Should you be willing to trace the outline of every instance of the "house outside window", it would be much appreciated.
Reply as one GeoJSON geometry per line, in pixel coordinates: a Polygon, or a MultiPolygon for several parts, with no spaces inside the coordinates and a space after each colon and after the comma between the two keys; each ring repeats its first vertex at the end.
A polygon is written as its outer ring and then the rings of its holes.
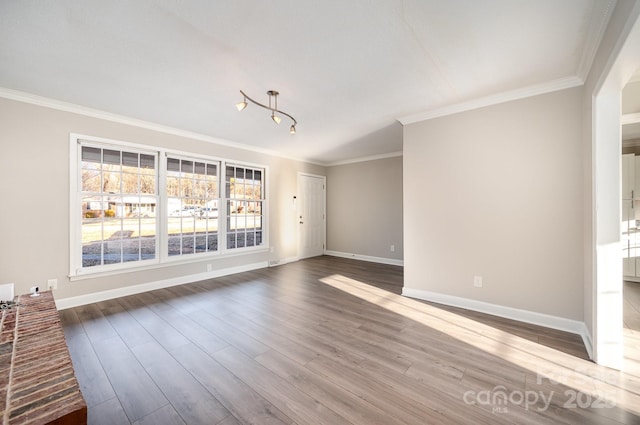
{"type": "Polygon", "coordinates": [[[156,267],[163,264],[254,251],[266,248],[266,167],[134,144],[71,134],[71,193],[72,211],[71,218],[70,277],[115,273],[141,267],[156,267]]]}
{"type": "Polygon", "coordinates": [[[227,234],[226,245],[227,249],[234,249],[246,247],[259,246],[263,244],[263,222],[264,186],[264,169],[230,164],[226,166],[226,179],[225,184],[226,196],[227,234]]]}
{"type": "Polygon", "coordinates": [[[158,204],[157,187],[157,159],[155,155],[141,152],[84,145],[81,148],[81,198],[79,207],[81,211],[82,267],[85,268],[153,259],[156,259],[157,233],[156,209],[158,204]]]}
{"type": "Polygon", "coordinates": [[[218,180],[219,163],[169,157],[167,161],[167,175],[166,180],[168,223],[168,255],[173,256],[218,251],[219,209],[218,180]]]}

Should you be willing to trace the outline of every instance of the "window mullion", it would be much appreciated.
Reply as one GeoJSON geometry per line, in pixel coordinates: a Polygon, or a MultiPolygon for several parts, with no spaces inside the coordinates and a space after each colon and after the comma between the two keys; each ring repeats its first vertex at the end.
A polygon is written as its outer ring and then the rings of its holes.
{"type": "Polygon", "coordinates": [[[156,208],[156,217],[160,217],[156,222],[157,237],[156,240],[156,249],[159,253],[160,262],[166,261],[168,257],[169,226],[168,222],[169,216],[168,206],[167,179],[168,174],[167,167],[167,152],[161,152],[158,156],[158,169],[156,186],[158,191],[156,195],[158,200],[156,208]]]}

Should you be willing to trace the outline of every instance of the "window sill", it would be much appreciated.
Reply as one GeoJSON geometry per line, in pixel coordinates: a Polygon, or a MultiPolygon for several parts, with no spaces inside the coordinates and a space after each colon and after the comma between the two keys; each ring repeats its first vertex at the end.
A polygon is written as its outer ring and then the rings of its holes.
{"type": "Polygon", "coordinates": [[[89,271],[68,275],[70,282],[74,282],[103,277],[151,270],[188,264],[209,262],[229,258],[269,252],[269,247],[258,247],[254,248],[249,248],[238,251],[228,251],[223,254],[217,253],[210,253],[199,255],[194,258],[187,258],[171,257],[161,262],[157,260],[150,260],[143,265],[120,268],[109,270],[105,270],[93,272],[89,271]]]}

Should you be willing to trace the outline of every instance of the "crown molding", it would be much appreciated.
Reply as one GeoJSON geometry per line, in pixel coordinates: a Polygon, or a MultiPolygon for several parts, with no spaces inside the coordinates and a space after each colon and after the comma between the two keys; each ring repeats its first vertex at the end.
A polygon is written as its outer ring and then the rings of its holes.
{"type": "Polygon", "coordinates": [[[617,2],[617,0],[611,0],[607,1],[596,1],[594,5],[594,12],[589,23],[587,33],[587,37],[580,62],[577,71],[577,75],[581,80],[585,81],[588,75],[596,55],[598,49],[604,35],[617,2]]]}
{"type": "Polygon", "coordinates": [[[435,118],[454,114],[480,108],[534,96],[571,88],[583,85],[585,81],[576,76],[572,76],[555,80],[545,83],[526,87],[468,101],[449,105],[444,107],[406,116],[398,119],[404,126],[410,124],[435,118]]]}
{"type": "Polygon", "coordinates": [[[343,165],[377,160],[403,156],[403,152],[400,151],[393,152],[384,154],[374,155],[356,158],[345,160],[337,161],[325,164],[327,167],[343,165]]]}
{"type": "Polygon", "coordinates": [[[75,104],[28,93],[0,87],[0,98],[12,100],[90,117],[146,129],[172,135],[249,151],[301,162],[325,166],[325,164],[299,158],[287,156],[272,150],[214,137],[199,133],[163,125],[138,119],[90,108],[75,104]]]}

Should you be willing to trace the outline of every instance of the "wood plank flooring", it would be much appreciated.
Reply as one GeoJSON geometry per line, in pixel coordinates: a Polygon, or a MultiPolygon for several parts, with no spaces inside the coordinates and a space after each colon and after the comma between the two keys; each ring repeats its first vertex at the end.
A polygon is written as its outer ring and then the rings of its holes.
{"type": "Polygon", "coordinates": [[[640,283],[636,282],[630,282],[624,281],[624,303],[623,312],[624,330],[624,346],[625,370],[640,370],[640,283]]]}
{"type": "Polygon", "coordinates": [[[330,257],[318,257],[299,262],[141,294],[61,311],[63,326],[80,385],[89,407],[89,424],[386,424],[605,424],[640,423],[640,368],[633,363],[623,372],[610,371],[587,360],[576,336],[484,315],[417,301],[398,295],[402,285],[402,268],[330,257]]]}

